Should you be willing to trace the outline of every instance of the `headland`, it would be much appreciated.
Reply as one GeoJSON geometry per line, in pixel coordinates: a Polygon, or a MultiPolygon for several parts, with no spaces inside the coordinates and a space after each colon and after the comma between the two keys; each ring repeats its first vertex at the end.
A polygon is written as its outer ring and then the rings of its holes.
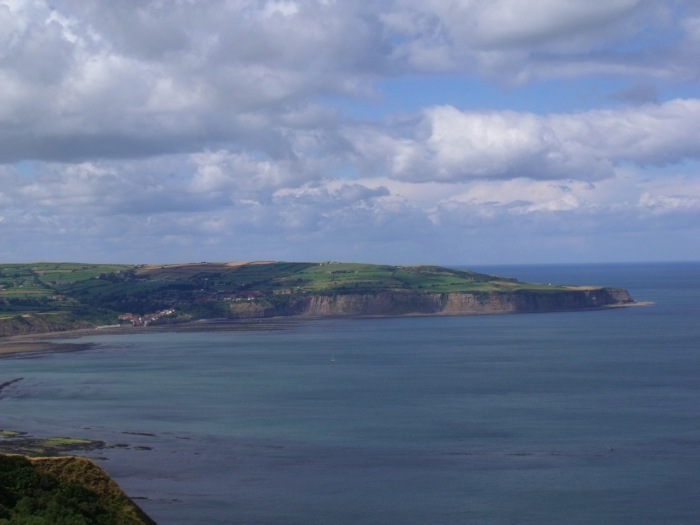
{"type": "Polygon", "coordinates": [[[207,329],[199,322],[216,319],[231,323],[230,329],[245,329],[245,322],[334,317],[433,315],[464,315],[574,311],[637,305],[626,290],[607,286],[525,283],[513,278],[434,266],[394,266],[357,263],[256,261],[248,263],[201,263],[162,265],[139,265],[50,263],[0,264],[0,353],[46,350],[72,351],[83,349],[80,344],[45,342],[50,338],[136,330],[207,329]]]}

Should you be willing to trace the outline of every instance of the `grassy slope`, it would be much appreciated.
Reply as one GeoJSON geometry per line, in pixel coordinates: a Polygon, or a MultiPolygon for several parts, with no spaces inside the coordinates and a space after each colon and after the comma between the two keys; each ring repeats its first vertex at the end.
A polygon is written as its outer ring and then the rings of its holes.
{"type": "Polygon", "coordinates": [[[22,456],[0,455],[0,524],[64,525],[91,525],[95,524],[134,525],[151,525],[155,523],[143,513],[99,467],[84,458],[68,457],[30,459],[22,456]]]}

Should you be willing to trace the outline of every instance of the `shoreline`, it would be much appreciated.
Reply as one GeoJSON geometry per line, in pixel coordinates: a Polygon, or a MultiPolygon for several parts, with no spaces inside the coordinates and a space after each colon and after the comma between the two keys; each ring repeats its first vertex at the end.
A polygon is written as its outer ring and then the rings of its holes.
{"type": "Polygon", "coordinates": [[[54,352],[66,352],[86,350],[95,347],[96,343],[69,343],[52,341],[52,339],[76,339],[82,337],[102,334],[107,335],[117,333],[129,333],[130,327],[108,327],[102,328],[96,327],[54,332],[48,332],[8,336],[0,339],[0,357],[20,354],[54,352]]]}
{"type": "Polygon", "coordinates": [[[16,341],[0,342],[0,358],[19,355],[30,354],[36,354],[60,352],[71,352],[87,350],[95,347],[95,343],[58,343],[50,341],[39,340],[35,341],[16,341]]]}
{"type": "MultiPolygon", "coordinates": [[[[95,348],[98,343],[78,343],[56,342],[56,340],[72,339],[100,335],[112,335],[175,332],[238,331],[278,330],[303,322],[316,319],[341,318],[351,319],[356,318],[391,317],[392,316],[321,316],[317,317],[293,316],[263,318],[233,319],[224,318],[195,320],[182,323],[169,323],[146,326],[112,325],[89,328],[8,336],[0,338],[0,358],[15,355],[81,351],[95,348]]],[[[631,303],[607,305],[597,308],[586,309],[581,311],[648,306],[653,305],[653,302],[635,302],[631,303]]],[[[397,317],[421,317],[425,315],[512,315],[520,312],[476,312],[472,314],[410,314],[397,317]]]]}
{"type": "Polygon", "coordinates": [[[60,331],[7,336],[0,339],[0,358],[16,355],[82,351],[98,347],[97,342],[81,343],[59,342],[55,340],[76,339],[85,337],[105,335],[140,334],[153,334],[167,332],[239,331],[280,329],[298,323],[299,319],[275,318],[265,319],[211,319],[139,327],[127,325],[116,325],[60,331]]]}

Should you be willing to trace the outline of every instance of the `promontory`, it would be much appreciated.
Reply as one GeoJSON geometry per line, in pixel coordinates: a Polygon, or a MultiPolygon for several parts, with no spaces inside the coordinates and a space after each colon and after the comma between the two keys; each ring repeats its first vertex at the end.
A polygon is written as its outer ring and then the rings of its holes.
{"type": "Polygon", "coordinates": [[[601,286],[523,283],[514,278],[434,266],[397,266],[353,263],[260,261],[240,263],[201,263],[158,265],[55,263],[0,264],[0,336],[60,331],[109,325],[149,326],[207,319],[249,319],[293,316],[302,317],[432,315],[458,315],[585,310],[635,304],[626,290],[601,286]]]}

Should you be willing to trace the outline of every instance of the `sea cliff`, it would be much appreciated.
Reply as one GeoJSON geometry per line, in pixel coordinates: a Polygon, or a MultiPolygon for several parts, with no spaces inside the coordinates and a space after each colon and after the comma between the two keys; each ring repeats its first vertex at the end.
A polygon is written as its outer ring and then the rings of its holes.
{"type": "Polygon", "coordinates": [[[275,305],[258,301],[232,304],[229,317],[241,319],[286,316],[322,317],[335,316],[387,316],[410,315],[458,315],[545,312],[583,310],[634,304],[634,301],[626,290],[617,288],[593,288],[589,289],[575,289],[553,293],[525,291],[507,292],[439,293],[382,292],[367,294],[317,295],[300,297],[275,305]]]}

